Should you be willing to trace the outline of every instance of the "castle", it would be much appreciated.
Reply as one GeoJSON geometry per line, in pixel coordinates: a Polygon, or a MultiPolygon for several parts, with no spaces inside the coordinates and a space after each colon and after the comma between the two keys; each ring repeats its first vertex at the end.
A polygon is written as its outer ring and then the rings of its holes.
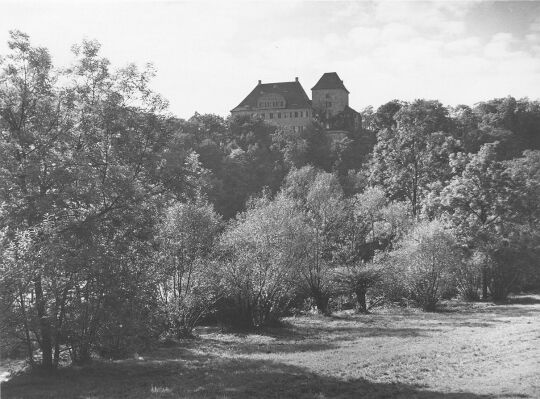
{"type": "Polygon", "coordinates": [[[276,126],[289,128],[295,131],[300,131],[310,124],[315,120],[319,121],[328,131],[351,131],[360,125],[360,114],[353,109],[349,107],[349,92],[336,72],[326,72],[322,76],[312,89],[312,99],[309,98],[297,78],[292,82],[262,83],[260,79],[258,84],[244,100],[230,112],[234,115],[249,115],[262,118],[268,123],[276,126]]]}

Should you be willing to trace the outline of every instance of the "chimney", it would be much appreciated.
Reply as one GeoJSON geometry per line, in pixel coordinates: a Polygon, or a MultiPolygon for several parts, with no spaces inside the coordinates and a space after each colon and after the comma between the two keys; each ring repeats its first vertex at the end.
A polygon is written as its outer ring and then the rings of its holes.
{"type": "Polygon", "coordinates": [[[260,79],[258,80],[258,84],[261,84],[262,83],[260,79]]]}
{"type": "Polygon", "coordinates": [[[297,76],[296,78],[295,76],[295,81],[298,82],[299,81],[297,76]]]}

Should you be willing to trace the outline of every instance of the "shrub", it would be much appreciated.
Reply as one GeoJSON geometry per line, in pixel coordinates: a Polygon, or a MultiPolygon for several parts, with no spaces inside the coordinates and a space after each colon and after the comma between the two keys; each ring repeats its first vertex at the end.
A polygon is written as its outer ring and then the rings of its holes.
{"type": "Polygon", "coordinates": [[[160,292],[162,308],[166,315],[169,326],[178,337],[191,337],[193,329],[198,321],[213,310],[220,295],[219,286],[216,282],[215,263],[211,262],[212,249],[217,239],[220,227],[220,219],[211,206],[203,201],[192,203],[179,203],[169,208],[161,225],[159,238],[160,244],[159,261],[161,265],[160,292]]]}
{"type": "Polygon", "coordinates": [[[392,252],[391,257],[401,275],[411,297],[425,310],[434,310],[446,286],[451,283],[451,271],[459,261],[459,255],[453,235],[444,227],[440,221],[436,220],[431,222],[419,222],[412,230],[399,244],[399,248],[392,252]]]}
{"type": "Polygon", "coordinates": [[[248,210],[229,226],[221,240],[221,259],[219,272],[225,291],[225,296],[220,305],[221,318],[235,327],[252,328],[274,323],[286,312],[293,297],[298,266],[303,260],[303,226],[302,217],[296,209],[293,200],[280,196],[272,201],[264,197],[253,202],[248,210]]]}
{"type": "Polygon", "coordinates": [[[339,293],[353,295],[356,297],[356,311],[363,313],[367,313],[368,309],[367,298],[368,291],[380,281],[382,277],[382,271],[381,267],[373,263],[368,263],[360,262],[356,264],[346,267],[339,268],[334,271],[334,283],[339,293]]]}
{"type": "Polygon", "coordinates": [[[475,251],[468,257],[463,259],[462,262],[457,262],[456,266],[453,270],[453,274],[457,289],[462,299],[470,301],[476,301],[480,299],[479,293],[481,286],[481,278],[482,268],[487,261],[485,255],[479,251],[475,251]]]}

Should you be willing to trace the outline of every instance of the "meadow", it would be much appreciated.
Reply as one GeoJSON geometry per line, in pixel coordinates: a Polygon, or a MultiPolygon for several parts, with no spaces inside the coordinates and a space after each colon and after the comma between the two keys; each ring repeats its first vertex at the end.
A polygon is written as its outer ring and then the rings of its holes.
{"type": "Polygon", "coordinates": [[[197,338],[164,344],[147,353],[140,353],[130,359],[115,361],[95,361],[88,367],[64,367],[50,375],[37,372],[19,373],[2,385],[2,398],[79,398],[83,399],[134,398],[389,398],[540,398],[540,382],[538,375],[540,368],[540,295],[514,296],[506,304],[471,303],[452,301],[443,301],[438,312],[424,312],[411,308],[379,308],[366,316],[344,311],[331,316],[309,315],[285,318],[282,326],[251,333],[232,333],[213,327],[198,327],[197,338]]]}

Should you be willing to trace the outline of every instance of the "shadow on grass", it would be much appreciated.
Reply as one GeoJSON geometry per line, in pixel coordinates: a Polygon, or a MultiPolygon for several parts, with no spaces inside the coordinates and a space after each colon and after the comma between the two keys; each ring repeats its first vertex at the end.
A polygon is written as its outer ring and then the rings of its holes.
{"type": "Polygon", "coordinates": [[[319,375],[300,367],[264,360],[251,360],[190,354],[187,358],[181,359],[134,361],[126,361],[111,363],[97,363],[85,368],[67,368],[50,375],[31,373],[14,377],[3,386],[3,398],[56,398],[90,398],[94,399],[117,398],[232,398],[390,398],[448,399],[481,398],[490,397],[466,392],[449,393],[426,390],[418,386],[396,382],[386,383],[372,382],[362,378],[345,380],[333,377],[319,375]]]}
{"type": "Polygon", "coordinates": [[[540,307],[527,304],[510,304],[506,303],[504,304],[493,304],[488,306],[475,308],[461,312],[461,315],[465,316],[476,315],[480,317],[486,317],[491,318],[492,316],[497,317],[523,317],[539,315],[540,317],[540,307]]]}
{"type": "Polygon", "coordinates": [[[516,296],[514,297],[510,297],[503,303],[506,304],[529,305],[531,305],[540,304],[540,297],[536,296],[516,296]]]}
{"type": "Polygon", "coordinates": [[[452,317],[457,319],[464,318],[476,317],[484,322],[498,322],[492,317],[522,317],[540,315],[540,307],[536,305],[540,304],[540,296],[514,296],[503,302],[491,303],[493,302],[471,302],[449,301],[440,304],[436,311],[430,313],[435,318],[439,315],[452,317]]]}
{"type": "MultiPolygon", "coordinates": [[[[234,336],[226,335],[218,339],[211,336],[206,336],[198,342],[214,352],[228,352],[238,354],[269,353],[288,353],[324,351],[340,347],[340,343],[368,337],[399,337],[404,338],[428,336],[429,332],[436,331],[436,329],[372,327],[364,327],[356,323],[352,322],[347,325],[339,326],[327,326],[323,325],[309,326],[297,326],[293,328],[285,328],[278,330],[259,331],[257,335],[238,334],[234,336]]],[[[190,347],[195,348],[195,344],[187,343],[190,347]]]]}

